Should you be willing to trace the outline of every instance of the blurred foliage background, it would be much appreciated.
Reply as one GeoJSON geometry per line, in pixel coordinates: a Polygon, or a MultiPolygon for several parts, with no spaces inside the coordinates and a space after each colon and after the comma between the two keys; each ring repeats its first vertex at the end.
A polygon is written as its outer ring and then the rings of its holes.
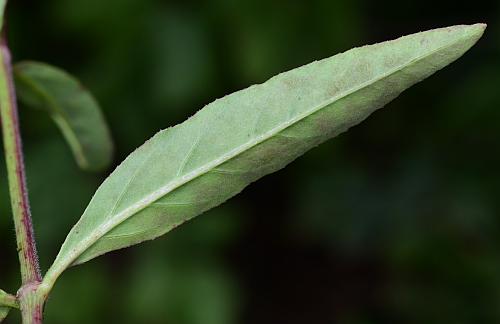
{"type": "MultiPolygon", "coordinates": [[[[260,180],[234,199],[157,240],[104,256],[64,273],[46,307],[46,323],[165,323],[169,324],[298,323],[500,323],[500,175],[497,168],[500,164],[500,2],[496,1],[467,1],[277,0],[162,1],[158,0],[11,0],[8,13],[10,42],[15,60],[36,59],[62,67],[79,77],[100,101],[117,143],[115,164],[159,130],[180,122],[214,99],[254,83],[260,83],[275,74],[354,47],[436,27],[465,23],[486,22],[490,25],[483,39],[462,59],[409,91],[359,126],[312,151],[282,171],[260,180]]],[[[48,269],[69,229],[78,219],[96,189],[110,171],[96,175],[80,172],[56,127],[44,113],[20,108],[32,209],[43,271],[48,269]]],[[[20,282],[3,159],[0,176],[0,287],[14,293],[20,282]]],[[[20,322],[14,313],[6,323],[20,322]]]]}

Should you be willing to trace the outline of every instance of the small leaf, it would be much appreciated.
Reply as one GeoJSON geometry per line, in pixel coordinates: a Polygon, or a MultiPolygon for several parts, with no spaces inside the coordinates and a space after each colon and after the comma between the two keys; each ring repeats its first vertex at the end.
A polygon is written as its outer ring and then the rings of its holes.
{"type": "Polygon", "coordinates": [[[10,308],[8,307],[0,307],[0,323],[6,318],[10,311],[10,308]]]}
{"type": "Polygon", "coordinates": [[[407,88],[429,76],[458,58],[472,46],[482,35],[486,25],[478,24],[470,26],[457,26],[433,30],[374,45],[357,48],[324,60],[318,61],[279,75],[262,84],[253,86],[213,102],[180,125],[161,131],[134,152],[111,174],[99,188],[79,221],[70,232],[46,278],[47,282],[52,283],[66,267],[85,262],[102,254],[155,238],[237,194],[249,184],[263,176],[282,168],[308,150],[356,125],[377,109],[385,105],[407,88]]]}
{"type": "Polygon", "coordinates": [[[5,9],[7,1],[8,0],[0,0],[0,30],[3,29],[4,20],[5,14],[5,9]]]}
{"type": "Polygon", "coordinates": [[[2,290],[0,288],[0,323],[6,318],[10,311],[11,307],[17,307],[17,305],[15,305],[14,297],[6,293],[2,290]]]}
{"type": "Polygon", "coordinates": [[[26,105],[47,111],[60,129],[71,148],[78,164],[83,170],[96,171],[102,170],[109,166],[112,159],[113,146],[109,130],[96,100],[77,80],[62,70],[43,63],[33,62],[23,62],[15,65],[14,72],[17,93],[20,100],[26,105]]]}

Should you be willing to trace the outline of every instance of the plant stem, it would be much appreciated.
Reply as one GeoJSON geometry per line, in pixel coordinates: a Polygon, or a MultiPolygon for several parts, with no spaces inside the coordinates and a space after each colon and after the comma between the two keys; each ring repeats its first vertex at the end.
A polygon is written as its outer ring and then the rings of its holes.
{"type": "Polygon", "coordinates": [[[10,52],[8,48],[4,36],[0,43],[0,114],[2,123],[3,137],[10,192],[13,215],[16,232],[17,244],[21,269],[22,283],[41,282],[41,275],[39,270],[37,254],[26,186],[23,154],[18,119],[17,105],[14,87],[12,79],[10,52]]]}
{"type": "Polygon", "coordinates": [[[0,41],[0,113],[9,186],[13,216],[16,234],[17,246],[21,270],[22,286],[18,293],[18,297],[23,317],[23,323],[38,324],[42,323],[42,312],[45,295],[37,294],[37,288],[42,279],[40,273],[29,204],[27,193],[22,146],[18,119],[17,104],[12,74],[11,55],[7,44],[5,34],[0,41]]]}
{"type": "Polygon", "coordinates": [[[32,283],[24,284],[18,292],[18,300],[19,300],[23,324],[42,324],[43,316],[43,309],[47,294],[39,288],[41,284],[38,282],[32,283]]]}

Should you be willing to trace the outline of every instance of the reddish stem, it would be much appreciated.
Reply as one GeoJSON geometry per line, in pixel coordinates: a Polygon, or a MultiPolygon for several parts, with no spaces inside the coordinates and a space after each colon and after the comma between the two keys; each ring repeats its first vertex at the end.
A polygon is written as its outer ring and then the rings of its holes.
{"type": "Polygon", "coordinates": [[[11,56],[4,35],[0,43],[0,112],[10,194],[20,264],[22,281],[22,286],[18,293],[18,298],[24,324],[41,324],[43,304],[46,297],[37,290],[42,279],[39,267],[37,253],[27,192],[25,176],[24,162],[18,116],[16,97],[12,73],[11,56]]]}

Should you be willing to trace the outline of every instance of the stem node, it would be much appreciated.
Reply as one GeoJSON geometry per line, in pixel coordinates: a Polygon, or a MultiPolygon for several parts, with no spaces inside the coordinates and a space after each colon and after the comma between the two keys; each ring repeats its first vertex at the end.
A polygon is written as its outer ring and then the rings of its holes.
{"type": "Polygon", "coordinates": [[[43,316],[43,310],[47,294],[44,289],[39,289],[42,287],[39,281],[29,282],[25,284],[18,290],[17,297],[19,301],[22,316],[23,320],[23,324],[42,324],[43,316]]]}

